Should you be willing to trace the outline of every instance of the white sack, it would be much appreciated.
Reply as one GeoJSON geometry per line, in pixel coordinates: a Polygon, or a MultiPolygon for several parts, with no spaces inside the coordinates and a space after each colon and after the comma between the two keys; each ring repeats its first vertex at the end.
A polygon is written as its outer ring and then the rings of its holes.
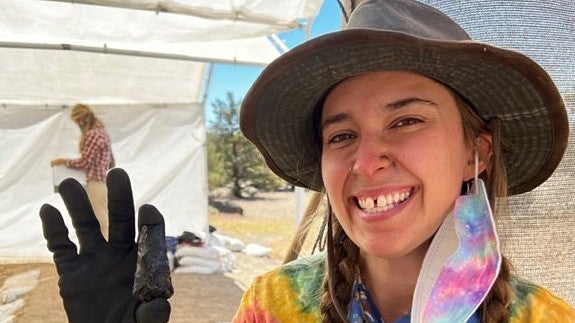
{"type": "Polygon", "coordinates": [[[249,256],[258,257],[264,257],[268,256],[272,249],[268,247],[262,246],[258,244],[254,243],[250,243],[241,251],[244,253],[249,256]]]}

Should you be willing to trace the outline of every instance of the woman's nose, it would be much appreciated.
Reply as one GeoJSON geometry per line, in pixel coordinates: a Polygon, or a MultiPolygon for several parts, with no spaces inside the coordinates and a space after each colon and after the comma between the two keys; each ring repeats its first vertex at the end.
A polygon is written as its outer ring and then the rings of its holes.
{"type": "Polygon", "coordinates": [[[392,161],[389,156],[389,143],[379,136],[371,136],[370,138],[361,138],[353,160],[350,166],[350,172],[355,175],[366,177],[372,176],[379,172],[387,169],[392,165],[392,161]]]}

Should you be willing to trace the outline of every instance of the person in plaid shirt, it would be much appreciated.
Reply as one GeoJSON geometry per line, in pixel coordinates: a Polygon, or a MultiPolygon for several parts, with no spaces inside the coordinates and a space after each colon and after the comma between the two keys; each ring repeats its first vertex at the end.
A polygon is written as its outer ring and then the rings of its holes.
{"type": "Polygon", "coordinates": [[[71,119],[80,127],[82,134],[79,141],[80,158],[72,159],[59,158],[52,160],[51,166],[64,165],[69,168],[84,169],[86,173],[87,185],[87,192],[97,218],[100,223],[100,227],[103,235],[107,240],[108,236],[108,221],[106,177],[107,171],[114,167],[115,161],[112,152],[110,138],[102,122],[95,116],[93,112],[87,105],[81,104],[76,104],[71,111],[71,119]]]}

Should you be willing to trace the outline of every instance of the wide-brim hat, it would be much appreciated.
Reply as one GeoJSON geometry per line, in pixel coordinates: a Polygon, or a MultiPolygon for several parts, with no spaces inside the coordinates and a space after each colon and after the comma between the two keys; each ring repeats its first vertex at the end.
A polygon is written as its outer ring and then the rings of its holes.
{"type": "Polygon", "coordinates": [[[553,172],[559,163],[567,146],[568,120],[563,100],[553,81],[544,69],[531,59],[523,54],[471,40],[467,33],[446,15],[427,5],[411,0],[368,0],[361,3],[352,14],[346,29],[310,40],[292,49],[268,65],[254,83],[244,99],[241,109],[240,124],[243,134],[258,148],[272,171],[291,184],[319,191],[323,190],[317,129],[317,112],[328,90],[343,80],[365,72],[385,70],[402,70],[424,75],[449,87],[461,95],[485,121],[497,116],[501,120],[503,136],[511,148],[504,153],[510,195],[527,192],[544,182],[553,172]]]}

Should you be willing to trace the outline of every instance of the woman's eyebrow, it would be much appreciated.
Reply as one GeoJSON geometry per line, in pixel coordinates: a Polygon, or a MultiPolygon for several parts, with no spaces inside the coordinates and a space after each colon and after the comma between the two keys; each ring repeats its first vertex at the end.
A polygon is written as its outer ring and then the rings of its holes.
{"type": "Polygon", "coordinates": [[[340,113],[335,115],[334,115],[327,118],[321,123],[321,129],[325,129],[325,127],[326,127],[333,124],[339,123],[349,118],[347,113],[340,113]]]}
{"type": "Polygon", "coordinates": [[[401,99],[397,101],[392,102],[385,105],[385,108],[390,111],[396,110],[410,105],[417,104],[423,104],[432,106],[437,107],[437,104],[434,102],[429,100],[423,99],[416,97],[411,97],[409,98],[401,99]]]}

